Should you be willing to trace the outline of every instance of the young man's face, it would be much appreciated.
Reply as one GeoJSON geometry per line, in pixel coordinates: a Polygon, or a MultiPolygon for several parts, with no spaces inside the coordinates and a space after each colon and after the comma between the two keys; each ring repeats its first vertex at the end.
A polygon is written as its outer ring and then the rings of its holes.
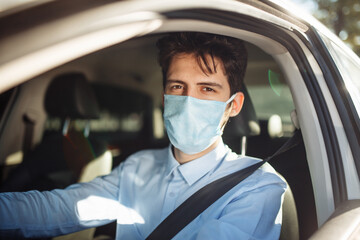
{"type": "MultiPolygon", "coordinates": [[[[205,74],[200,67],[196,58],[190,54],[179,54],[174,57],[171,62],[167,74],[166,79],[165,94],[172,95],[178,95],[189,96],[200,99],[207,100],[213,100],[225,102],[230,98],[230,86],[224,73],[221,61],[215,58],[216,72],[205,74]]],[[[209,61],[211,64],[211,60],[209,56],[209,61]]]]}
{"type": "MultiPolygon", "coordinates": [[[[166,77],[165,94],[170,95],[175,95],[188,96],[204,100],[212,100],[226,102],[230,97],[230,86],[223,70],[222,62],[215,58],[216,72],[212,69],[212,73],[205,74],[200,67],[196,58],[190,54],[179,54],[174,57],[170,63],[166,77]]],[[[228,104],[220,122],[220,127],[224,127],[229,117],[237,115],[240,111],[243,103],[244,97],[242,93],[238,92],[231,103],[232,104],[228,104]]],[[[219,138],[209,147],[201,152],[192,155],[182,153],[181,150],[174,148],[175,158],[181,163],[190,161],[205,154],[215,148],[221,137],[217,137],[219,138]]],[[[213,63],[212,62],[209,56],[209,63],[213,63]]],[[[207,108],[202,110],[207,111],[207,108]]],[[[214,65],[210,64],[208,65],[212,66],[214,65]]]]}

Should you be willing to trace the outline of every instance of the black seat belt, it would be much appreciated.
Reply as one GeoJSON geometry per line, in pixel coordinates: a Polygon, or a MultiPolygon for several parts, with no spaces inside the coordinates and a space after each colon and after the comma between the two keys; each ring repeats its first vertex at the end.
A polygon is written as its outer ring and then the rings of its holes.
{"type": "Polygon", "coordinates": [[[301,135],[300,130],[296,130],[293,136],[278,150],[271,156],[262,161],[216,180],[208,184],[196,192],[187,199],[178,207],[165,219],[157,226],[157,228],[145,239],[150,240],[164,240],[171,239],[199,215],[211,205],[243,180],[249,176],[265,163],[296,146],[301,140],[301,135]]]}

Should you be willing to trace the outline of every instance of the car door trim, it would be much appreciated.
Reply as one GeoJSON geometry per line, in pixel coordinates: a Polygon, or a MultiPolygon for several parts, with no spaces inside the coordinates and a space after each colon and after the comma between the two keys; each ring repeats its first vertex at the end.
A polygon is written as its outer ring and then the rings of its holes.
{"type": "Polygon", "coordinates": [[[317,32],[313,30],[311,26],[308,34],[309,40],[313,42],[313,47],[309,49],[317,49],[312,51],[315,58],[319,64],[330,92],[335,103],[336,107],[339,112],[340,118],[344,128],[351,150],[358,175],[360,181],[360,119],[356,120],[356,110],[354,105],[348,92],[343,89],[344,82],[340,73],[331,57],[330,53],[326,49],[326,47],[321,38],[317,32]]]}

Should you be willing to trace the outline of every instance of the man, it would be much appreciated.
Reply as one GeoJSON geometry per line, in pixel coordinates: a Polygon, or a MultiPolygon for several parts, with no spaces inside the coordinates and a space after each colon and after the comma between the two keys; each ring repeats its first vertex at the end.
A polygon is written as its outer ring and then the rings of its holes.
{"type": "MultiPolygon", "coordinates": [[[[117,219],[117,239],[144,239],[178,206],[199,189],[216,179],[258,162],[259,160],[247,157],[239,157],[223,144],[221,134],[229,118],[237,115],[240,111],[245,97],[239,90],[242,83],[246,65],[246,51],[241,41],[233,38],[203,33],[174,33],[159,40],[159,61],[162,68],[164,81],[164,121],[171,144],[168,148],[157,150],[146,150],[133,154],[110,174],[87,183],[75,184],[64,190],[55,190],[48,192],[7,193],[0,195],[0,234],[15,232],[28,236],[50,236],[68,233],[104,224],[117,219]]],[[[281,225],[281,201],[286,185],[269,165],[265,165],[228,192],[176,235],[175,239],[278,239],[281,225]]]]}

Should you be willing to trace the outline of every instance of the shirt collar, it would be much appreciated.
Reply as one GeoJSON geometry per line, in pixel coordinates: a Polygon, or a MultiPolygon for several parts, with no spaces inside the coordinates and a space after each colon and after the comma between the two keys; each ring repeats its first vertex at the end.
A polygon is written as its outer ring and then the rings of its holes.
{"type": "Polygon", "coordinates": [[[181,165],[178,162],[174,157],[171,144],[170,145],[168,151],[169,156],[166,170],[167,176],[171,174],[177,167],[188,184],[191,185],[207,173],[217,165],[225,156],[227,152],[227,149],[221,139],[215,149],[201,157],[181,165]]]}
{"type": "Polygon", "coordinates": [[[169,143],[168,152],[168,159],[166,167],[166,176],[168,176],[180,165],[178,161],[175,158],[173,154],[172,147],[171,143],[170,145],[169,143]]]}

